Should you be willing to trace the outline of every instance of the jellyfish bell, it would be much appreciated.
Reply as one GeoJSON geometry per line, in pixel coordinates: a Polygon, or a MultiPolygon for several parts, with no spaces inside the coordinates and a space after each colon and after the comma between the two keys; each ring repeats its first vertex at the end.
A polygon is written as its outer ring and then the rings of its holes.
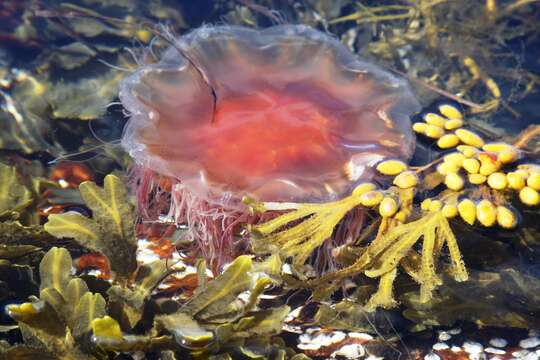
{"type": "Polygon", "coordinates": [[[334,38],[309,27],[300,25],[279,25],[261,31],[232,26],[203,27],[177,39],[157,63],[144,65],[121,82],[120,99],[131,115],[121,142],[135,162],[134,175],[141,213],[154,217],[165,211],[179,224],[187,224],[189,236],[211,261],[234,256],[240,224],[258,221],[240,200],[246,195],[262,201],[330,201],[348,193],[354,185],[371,177],[373,167],[380,159],[391,157],[406,159],[412,154],[414,142],[408,117],[420,109],[406,82],[375,65],[360,59],[334,38]],[[165,178],[168,186],[161,186],[165,178]]]}

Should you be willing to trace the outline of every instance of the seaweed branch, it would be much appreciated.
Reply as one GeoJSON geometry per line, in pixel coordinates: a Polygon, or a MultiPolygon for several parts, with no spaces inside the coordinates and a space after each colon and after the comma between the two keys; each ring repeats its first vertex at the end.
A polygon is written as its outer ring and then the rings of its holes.
{"type": "Polygon", "coordinates": [[[348,212],[360,204],[361,200],[357,193],[338,201],[322,204],[313,204],[305,203],[301,204],[289,203],[260,203],[248,198],[244,199],[245,203],[251,206],[254,211],[260,212],[292,209],[292,211],[262,224],[251,227],[253,238],[253,244],[256,251],[265,251],[270,244],[279,248],[281,253],[286,257],[293,256],[295,264],[300,265],[304,263],[316,247],[320,247],[326,239],[330,238],[335,227],[348,212]],[[286,227],[289,225],[296,222],[301,222],[297,225],[286,227]]]}

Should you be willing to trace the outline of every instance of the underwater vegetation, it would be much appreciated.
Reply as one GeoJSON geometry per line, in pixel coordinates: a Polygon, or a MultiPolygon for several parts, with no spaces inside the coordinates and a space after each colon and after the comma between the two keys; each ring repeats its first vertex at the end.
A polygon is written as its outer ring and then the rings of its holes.
{"type": "Polygon", "coordinates": [[[5,310],[0,316],[0,359],[295,359],[358,358],[411,359],[536,358],[540,350],[540,290],[538,217],[540,206],[540,128],[537,121],[538,104],[538,0],[476,1],[253,1],[26,1],[0,2],[0,301],[5,310]]]}

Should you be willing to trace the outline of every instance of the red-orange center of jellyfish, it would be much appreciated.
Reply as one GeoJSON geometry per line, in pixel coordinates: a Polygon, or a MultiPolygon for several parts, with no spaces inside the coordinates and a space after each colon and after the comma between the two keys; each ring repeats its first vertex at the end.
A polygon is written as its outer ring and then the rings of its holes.
{"type": "Polygon", "coordinates": [[[336,138],[332,134],[337,132],[338,122],[326,116],[323,110],[311,102],[294,95],[267,90],[251,95],[224,100],[219,102],[213,123],[206,128],[200,136],[208,140],[204,162],[204,166],[211,180],[229,184],[239,188],[244,188],[248,178],[295,172],[309,176],[330,172],[340,172],[343,164],[343,155],[336,149],[336,138]]]}

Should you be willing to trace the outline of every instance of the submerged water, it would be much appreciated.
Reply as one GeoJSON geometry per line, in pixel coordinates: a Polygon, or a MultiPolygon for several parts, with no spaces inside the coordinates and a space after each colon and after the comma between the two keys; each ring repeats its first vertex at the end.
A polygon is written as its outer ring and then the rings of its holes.
{"type": "MultiPolygon", "coordinates": [[[[540,163],[540,82],[539,1],[468,2],[340,1],[307,0],[297,1],[84,0],[72,1],[34,0],[5,0],[0,3],[0,163],[15,167],[14,178],[3,167],[0,176],[0,277],[0,304],[26,303],[29,296],[38,296],[46,277],[38,268],[44,253],[53,246],[68,247],[78,272],[92,290],[111,302],[110,283],[94,276],[105,273],[101,262],[84,254],[104,249],[43,236],[42,227],[49,215],[75,211],[87,217],[97,210],[75,190],[81,182],[91,179],[102,186],[106,174],[127,175],[134,160],[118,145],[129,117],[118,96],[119,83],[143,64],[154,64],[162,59],[172,40],[202,26],[225,25],[264,28],[279,24],[304,24],[331,35],[364,60],[409,83],[423,110],[411,120],[420,121],[425,113],[438,111],[440,104],[450,104],[464,113],[466,126],[488,140],[520,144],[522,162],[540,163]]],[[[405,118],[416,104],[397,108],[399,134],[373,125],[380,119],[363,103],[386,104],[382,89],[359,86],[356,92],[345,84],[361,72],[349,63],[329,74],[327,64],[337,62],[330,54],[288,48],[252,54],[249,48],[237,48],[222,38],[218,44],[211,45],[203,69],[190,72],[196,92],[174,89],[179,63],[171,60],[159,63],[172,72],[139,82],[136,92],[146,105],[168,107],[155,109],[162,117],[192,124],[212,112],[217,123],[177,134],[169,123],[145,126],[149,152],[170,161],[173,170],[163,171],[162,163],[151,169],[169,176],[188,173],[200,182],[228,183],[235,192],[252,191],[252,195],[274,175],[286,178],[287,196],[271,198],[283,188],[271,187],[261,200],[307,199],[297,184],[325,189],[331,199],[341,196],[345,177],[344,164],[363,145],[386,155],[409,155],[409,141],[397,150],[380,149],[402,136],[411,137],[405,118]],[[216,107],[204,86],[216,78],[220,78],[216,107]],[[238,119],[256,119],[251,127],[238,126],[238,119]],[[152,92],[157,83],[170,86],[161,93],[152,92]],[[350,118],[363,119],[359,126],[349,126],[350,118]],[[194,163],[202,163],[205,170],[187,168],[194,163]],[[225,61],[218,57],[229,52],[233,55],[225,61]],[[210,80],[199,77],[217,71],[210,80]],[[284,86],[299,77],[297,86],[284,86]]],[[[360,275],[323,302],[314,301],[309,291],[281,284],[265,294],[254,314],[286,304],[297,309],[294,320],[274,332],[250,333],[239,345],[231,342],[209,351],[214,355],[227,353],[233,358],[253,358],[248,351],[276,359],[286,347],[314,358],[379,356],[388,359],[506,359],[539,359],[540,353],[540,255],[539,206],[525,206],[514,192],[491,193],[487,187],[465,194],[507,204],[519,214],[519,225],[510,231],[495,227],[469,226],[458,218],[450,221],[470,276],[468,282],[456,283],[449,272],[441,275],[443,282],[427,305],[417,303],[418,285],[402,270],[392,289],[400,305],[368,314],[363,307],[378,283],[360,275]]],[[[194,249],[180,235],[186,226],[170,227],[172,215],[158,201],[170,202],[171,179],[156,178],[152,195],[139,204],[137,231],[144,244],[155,242],[151,259],[173,250],[172,241],[184,256],[194,249]],[[144,205],[156,213],[143,215],[144,205]]],[[[173,311],[189,297],[198,283],[193,274],[176,282],[174,291],[149,293],[145,301],[155,307],[124,310],[142,316],[137,325],[122,321],[123,333],[149,334],[154,316],[173,311]]],[[[35,332],[41,325],[5,315],[0,320],[0,354],[23,358],[11,345],[38,338],[44,352],[67,345],[48,328],[39,336],[35,332]]],[[[410,166],[422,166],[452,151],[439,149],[432,139],[418,135],[410,166]]],[[[186,347],[188,323],[181,322],[158,332],[178,341],[177,358],[193,357],[192,344],[186,347]]],[[[90,342],[90,325],[76,341],[78,353],[110,359],[122,351],[109,349],[106,355],[90,342]]],[[[361,256],[364,248],[345,249],[322,246],[321,257],[331,256],[348,265],[361,256]]],[[[423,177],[412,209],[420,215],[420,202],[441,189],[434,176],[423,177]]],[[[145,358],[172,358],[170,353],[144,345],[145,358]]],[[[344,220],[377,225],[377,211],[359,219],[355,213],[344,220]]],[[[302,268],[297,274],[303,283],[316,274],[302,268]]],[[[134,275],[114,284],[139,287],[134,275]]],[[[215,218],[222,216],[213,209],[201,209],[215,218]]],[[[385,177],[377,180],[381,186],[391,185],[385,177]]],[[[212,327],[192,314],[200,326],[212,327]]],[[[110,305],[110,316],[121,319],[110,305]]],[[[196,265],[188,256],[185,264],[196,265]]],[[[395,84],[384,84],[395,91],[395,84]]]]}

